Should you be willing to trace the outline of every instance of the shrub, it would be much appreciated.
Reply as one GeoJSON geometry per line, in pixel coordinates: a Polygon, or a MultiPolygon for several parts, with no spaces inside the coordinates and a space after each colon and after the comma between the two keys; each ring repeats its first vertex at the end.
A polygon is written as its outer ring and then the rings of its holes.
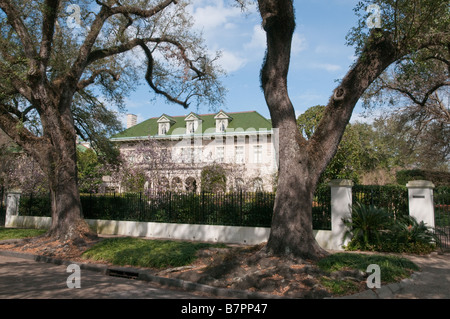
{"type": "Polygon", "coordinates": [[[416,180],[428,180],[434,182],[435,186],[439,186],[450,185],[450,173],[448,172],[414,169],[412,170],[401,170],[396,173],[397,183],[401,185],[406,185],[409,181],[416,180]]]}
{"type": "Polygon", "coordinates": [[[360,203],[357,203],[352,206],[352,214],[350,220],[344,220],[344,224],[349,228],[349,233],[345,235],[352,233],[353,237],[351,242],[351,246],[357,249],[368,249],[371,247],[380,243],[380,237],[383,231],[387,228],[391,221],[389,213],[385,210],[371,205],[364,205],[360,203]]]}
{"type": "Polygon", "coordinates": [[[347,250],[364,250],[384,252],[413,253],[420,254],[429,253],[434,250],[439,243],[439,238],[436,234],[435,230],[425,225],[423,221],[419,223],[415,218],[407,215],[401,216],[394,219],[392,215],[388,213],[386,209],[364,205],[357,203],[353,207],[351,220],[344,220],[345,225],[349,228],[349,233],[353,234],[353,237],[347,246],[347,250]]]}
{"type": "Polygon", "coordinates": [[[390,227],[389,232],[384,237],[383,243],[378,249],[384,251],[396,252],[419,253],[429,253],[434,250],[436,246],[439,242],[439,238],[431,227],[426,226],[422,220],[420,223],[413,217],[409,216],[403,216],[397,219],[390,227]]]}

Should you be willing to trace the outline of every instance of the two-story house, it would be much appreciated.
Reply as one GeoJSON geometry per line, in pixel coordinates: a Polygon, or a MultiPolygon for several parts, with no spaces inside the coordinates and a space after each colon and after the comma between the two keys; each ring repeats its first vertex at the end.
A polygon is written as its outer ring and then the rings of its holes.
{"type": "Polygon", "coordinates": [[[149,188],[160,187],[185,191],[199,191],[201,187],[201,172],[206,166],[217,165],[222,166],[226,172],[226,191],[242,189],[250,191],[262,190],[267,191],[272,191],[275,183],[277,168],[277,135],[270,121],[255,111],[226,113],[222,110],[213,114],[197,114],[192,112],[183,116],[171,116],[163,113],[160,117],[154,117],[137,124],[135,115],[129,114],[127,120],[127,129],[111,138],[113,142],[117,143],[123,158],[130,163],[146,168],[150,182],[145,185],[149,188]]]}

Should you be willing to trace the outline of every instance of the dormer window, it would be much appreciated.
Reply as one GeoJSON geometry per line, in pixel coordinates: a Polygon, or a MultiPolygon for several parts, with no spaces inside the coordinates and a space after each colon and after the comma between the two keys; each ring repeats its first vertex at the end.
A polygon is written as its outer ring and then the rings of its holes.
{"type": "Polygon", "coordinates": [[[171,117],[164,114],[158,119],[157,124],[158,122],[158,135],[166,135],[170,129],[171,125],[175,124],[175,120],[171,117]]]}
{"type": "Polygon", "coordinates": [[[167,123],[161,123],[159,124],[160,130],[159,135],[166,135],[168,131],[168,128],[169,124],[167,123]]]}
{"type": "Polygon", "coordinates": [[[224,133],[226,130],[229,124],[232,119],[229,115],[222,111],[218,111],[220,112],[216,114],[214,118],[216,121],[216,132],[219,133],[224,133]]]}
{"type": "Polygon", "coordinates": [[[224,120],[220,120],[218,124],[219,128],[219,132],[225,132],[226,126],[226,121],[224,120]]]}
{"type": "Polygon", "coordinates": [[[193,134],[195,131],[195,124],[194,122],[190,122],[189,124],[188,122],[188,133],[189,133],[193,134]]]}
{"type": "Polygon", "coordinates": [[[186,125],[186,134],[194,134],[197,130],[202,120],[199,116],[194,113],[190,113],[185,119],[186,125]]]}

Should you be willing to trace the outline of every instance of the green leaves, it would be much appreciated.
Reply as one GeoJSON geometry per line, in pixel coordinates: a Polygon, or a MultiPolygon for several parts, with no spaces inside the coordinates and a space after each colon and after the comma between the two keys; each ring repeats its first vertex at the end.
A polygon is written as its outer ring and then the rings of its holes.
{"type": "Polygon", "coordinates": [[[352,215],[351,220],[344,220],[344,224],[350,229],[353,235],[353,241],[360,243],[363,248],[368,248],[372,245],[380,244],[381,236],[381,232],[386,229],[391,222],[390,215],[383,209],[378,208],[374,206],[368,206],[357,203],[352,206],[352,215]]]}
{"type": "Polygon", "coordinates": [[[435,249],[436,244],[439,244],[439,238],[436,234],[435,230],[425,225],[423,221],[419,222],[414,218],[410,216],[397,216],[396,218],[384,209],[369,205],[363,205],[358,203],[353,206],[351,219],[342,220],[349,229],[345,236],[349,235],[353,236],[347,248],[350,250],[368,250],[392,252],[425,253],[429,253],[435,249]]]}

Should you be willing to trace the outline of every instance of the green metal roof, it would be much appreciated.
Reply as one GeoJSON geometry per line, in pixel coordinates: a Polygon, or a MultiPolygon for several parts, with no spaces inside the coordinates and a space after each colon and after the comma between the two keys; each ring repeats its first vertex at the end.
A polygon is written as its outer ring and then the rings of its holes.
{"type": "MultiPolygon", "coordinates": [[[[170,129],[165,136],[158,135],[158,124],[157,122],[160,117],[151,118],[121,132],[111,137],[112,140],[131,139],[136,139],[145,138],[150,136],[161,137],[171,137],[185,134],[186,125],[185,118],[189,115],[184,115],[182,116],[172,116],[170,117],[175,123],[171,125],[170,129]]],[[[232,119],[229,123],[226,132],[234,133],[235,132],[255,132],[272,131],[272,126],[271,121],[265,118],[256,111],[248,111],[246,112],[235,112],[225,113],[232,117],[232,119]]],[[[219,112],[212,114],[195,114],[202,120],[201,125],[201,130],[196,131],[195,134],[224,134],[222,133],[215,133],[215,128],[216,126],[214,116],[216,116],[219,112]]],[[[168,117],[165,113],[164,116],[168,117]]]]}

